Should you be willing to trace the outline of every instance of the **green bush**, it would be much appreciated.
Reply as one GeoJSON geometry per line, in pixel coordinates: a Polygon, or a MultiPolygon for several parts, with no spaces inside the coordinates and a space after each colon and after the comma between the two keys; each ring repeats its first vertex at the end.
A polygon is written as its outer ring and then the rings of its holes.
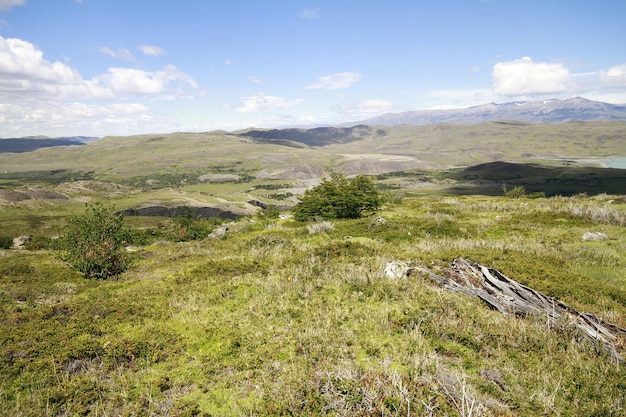
{"type": "Polygon", "coordinates": [[[130,259],[125,249],[128,234],[123,221],[123,216],[115,213],[113,209],[105,207],[99,203],[87,204],[86,211],[83,215],[69,217],[67,228],[61,239],[61,247],[63,251],[61,258],[71,266],[84,274],[88,278],[106,279],[118,275],[123,272],[129,267],[130,259]]]}
{"type": "Polygon", "coordinates": [[[213,230],[215,226],[220,224],[222,220],[215,218],[207,219],[203,219],[198,216],[192,207],[186,206],[182,214],[174,218],[174,228],[172,232],[172,238],[176,241],[182,242],[184,241],[201,240],[207,237],[213,230]]]}
{"type": "Polygon", "coordinates": [[[305,221],[316,218],[330,219],[335,218],[360,218],[363,211],[377,209],[381,202],[381,198],[371,179],[362,175],[349,179],[341,174],[332,174],[330,179],[323,179],[321,184],[311,189],[307,189],[294,209],[294,218],[298,221],[305,221]]]}
{"type": "Polygon", "coordinates": [[[13,244],[13,240],[11,237],[7,236],[0,236],[0,249],[9,249],[11,248],[13,244]]]}
{"type": "Polygon", "coordinates": [[[516,186],[511,189],[508,189],[506,184],[502,184],[502,190],[505,197],[510,198],[522,198],[526,196],[526,192],[525,187],[521,186],[516,186]]]}

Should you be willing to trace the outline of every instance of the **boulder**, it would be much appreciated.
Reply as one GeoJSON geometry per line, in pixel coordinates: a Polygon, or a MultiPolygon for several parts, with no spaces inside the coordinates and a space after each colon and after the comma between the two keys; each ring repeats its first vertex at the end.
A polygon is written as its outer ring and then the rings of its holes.
{"type": "Polygon", "coordinates": [[[208,236],[209,239],[220,239],[224,237],[228,231],[229,230],[229,226],[225,225],[224,226],[220,226],[213,230],[208,236]]]}
{"type": "Polygon", "coordinates": [[[587,232],[583,235],[582,240],[585,241],[589,241],[593,242],[604,241],[608,240],[608,236],[605,234],[601,232],[587,232]]]}
{"type": "Polygon", "coordinates": [[[385,275],[390,278],[399,279],[407,277],[411,273],[411,269],[407,263],[402,261],[394,261],[387,264],[384,270],[385,275]]]}
{"type": "Polygon", "coordinates": [[[13,239],[13,244],[12,248],[20,250],[20,249],[24,249],[26,244],[30,241],[30,237],[28,236],[20,236],[13,239]]]}

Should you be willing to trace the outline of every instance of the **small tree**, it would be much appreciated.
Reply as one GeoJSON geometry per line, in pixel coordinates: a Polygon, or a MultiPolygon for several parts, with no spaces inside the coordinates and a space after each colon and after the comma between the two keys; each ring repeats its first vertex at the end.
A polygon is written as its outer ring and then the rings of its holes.
{"type": "Polygon", "coordinates": [[[381,199],[379,194],[370,178],[360,175],[352,179],[348,179],[344,175],[335,173],[328,179],[324,178],[321,184],[306,191],[294,209],[294,218],[299,221],[304,221],[314,218],[322,218],[326,219],[337,218],[359,218],[363,211],[375,209],[379,207],[381,199]]]}
{"type": "Polygon", "coordinates": [[[125,245],[128,234],[124,225],[123,216],[115,213],[113,209],[105,207],[101,203],[87,204],[85,214],[69,218],[67,227],[61,239],[61,246],[64,254],[60,257],[71,266],[81,272],[88,278],[106,279],[120,274],[128,268],[130,259],[125,249],[125,245]]]}

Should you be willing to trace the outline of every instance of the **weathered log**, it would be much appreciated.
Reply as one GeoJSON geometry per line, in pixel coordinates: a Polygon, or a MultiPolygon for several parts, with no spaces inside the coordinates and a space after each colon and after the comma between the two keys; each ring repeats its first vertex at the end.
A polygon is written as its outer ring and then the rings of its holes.
{"type": "Polygon", "coordinates": [[[626,329],[603,320],[590,313],[581,312],[570,306],[552,297],[545,295],[506,276],[498,271],[464,259],[458,258],[452,262],[451,267],[446,271],[445,276],[438,275],[425,268],[411,268],[410,272],[421,272],[444,288],[452,291],[459,292],[482,300],[490,307],[506,315],[545,317],[550,327],[561,328],[572,324],[585,338],[600,346],[614,359],[619,362],[623,362],[623,358],[616,348],[614,343],[619,342],[622,346],[626,341],[626,329]]]}

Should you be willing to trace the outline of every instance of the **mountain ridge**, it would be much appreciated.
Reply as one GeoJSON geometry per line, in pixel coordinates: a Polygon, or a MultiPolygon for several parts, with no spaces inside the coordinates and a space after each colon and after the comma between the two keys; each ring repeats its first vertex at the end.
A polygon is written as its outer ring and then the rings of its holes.
{"type": "Polygon", "coordinates": [[[465,108],[453,109],[438,109],[409,111],[396,113],[389,113],[362,120],[345,123],[341,123],[340,126],[351,126],[357,124],[391,126],[401,124],[419,125],[443,123],[467,123],[474,124],[503,119],[514,120],[529,123],[559,123],[571,121],[610,120],[626,120],[626,105],[618,105],[586,99],[581,97],[576,97],[569,99],[552,99],[537,101],[516,101],[501,103],[489,103],[465,108]]]}

